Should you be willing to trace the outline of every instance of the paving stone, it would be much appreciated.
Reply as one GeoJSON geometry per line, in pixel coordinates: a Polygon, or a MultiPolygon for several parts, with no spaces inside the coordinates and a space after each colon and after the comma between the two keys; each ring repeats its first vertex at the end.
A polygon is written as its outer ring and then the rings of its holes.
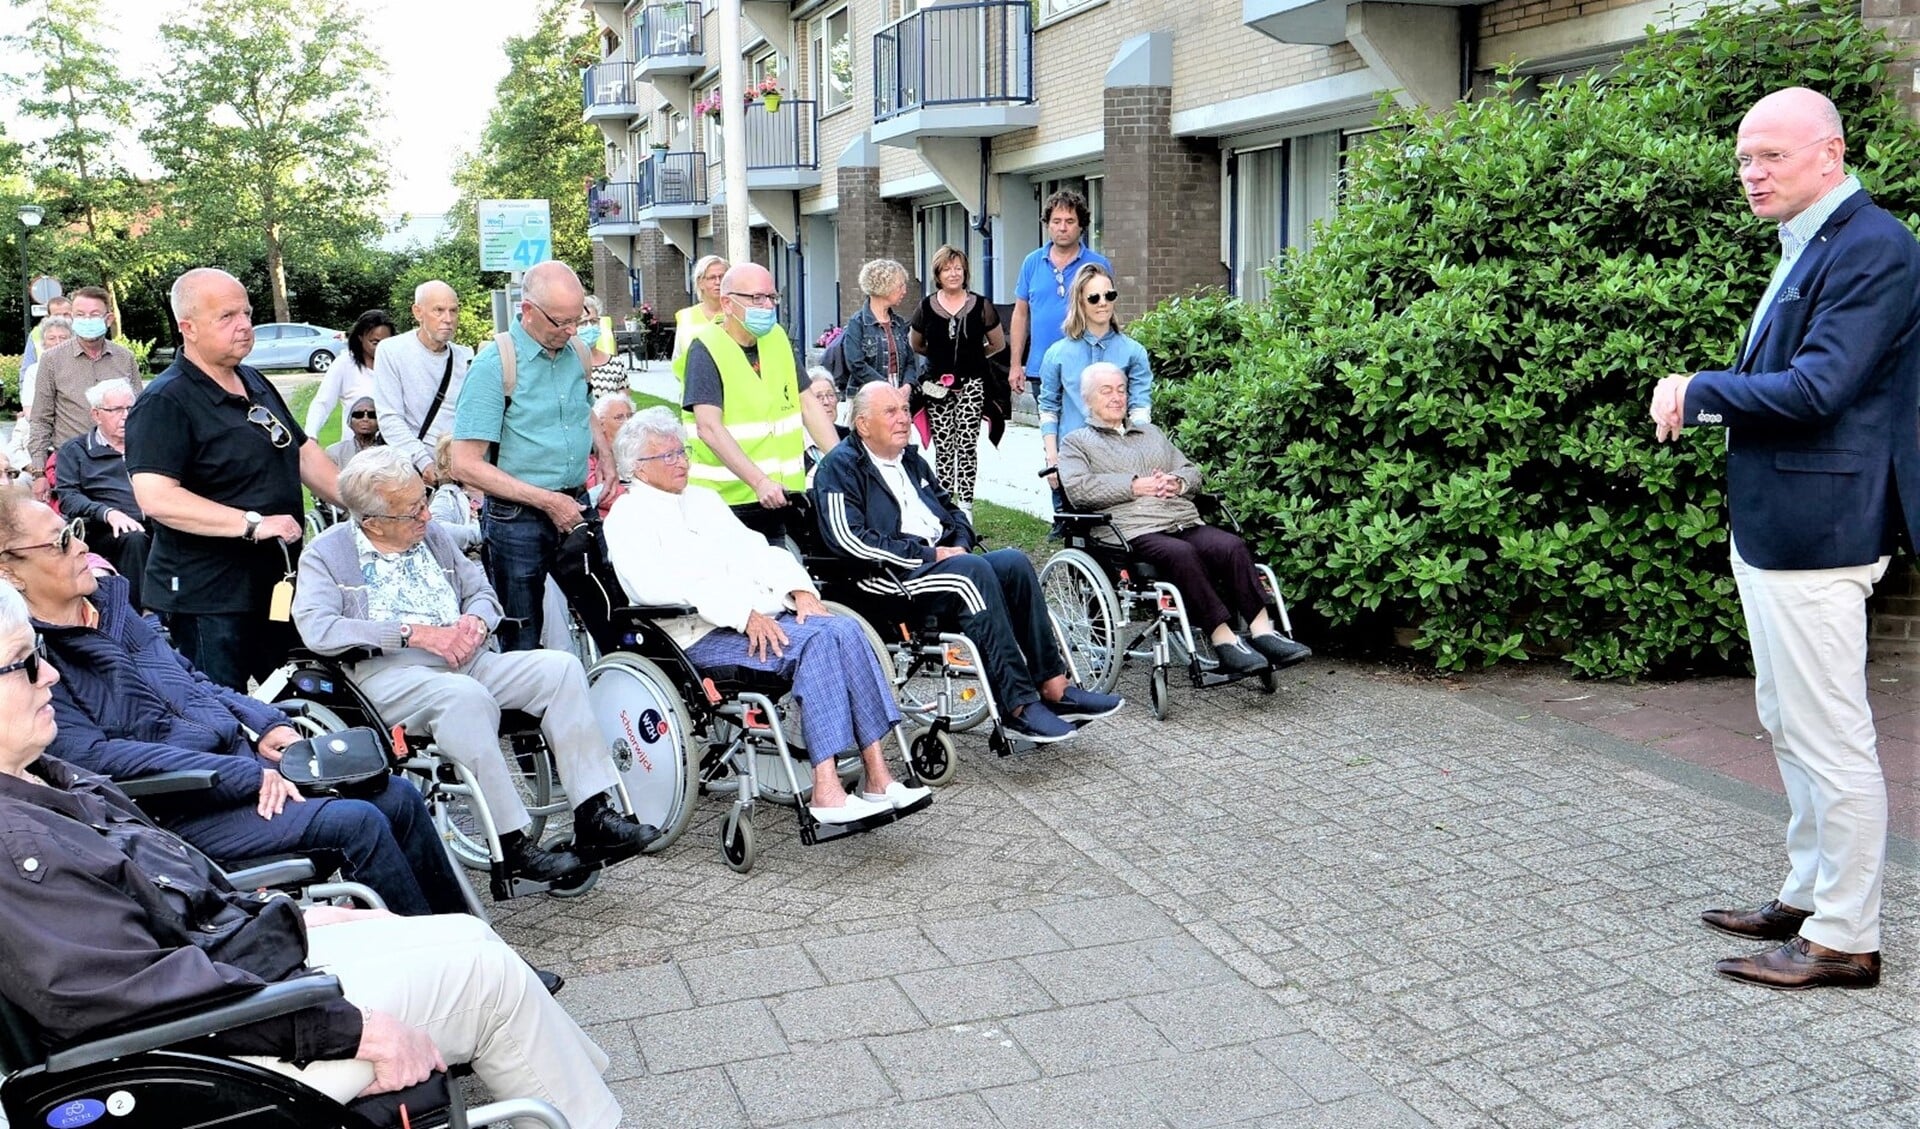
{"type": "Polygon", "coordinates": [[[1136,1066],[1139,1087],[1152,1096],[1156,1112],[1177,1129],[1227,1124],[1254,1118],[1272,1117],[1313,1106],[1313,1099],[1278,1066],[1249,1047],[1236,1047],[1153,1060],[1136,1066]]]}
{"type": "Polygon", "coordinates": [[[997,1129],[1000,1123],[987,1106],[983,1098],[976,1094],[961,1094],[915,1102],[883,1106],[825,1120],[805,1123],[805,1129],[997,1129]]]}
{"type": "Polygon", "coordinates": [[[1061,1004],[1071,1005],[1235,980],[1233,973],[1202,946],[1185,937],[1165,937],[1021,958],[1020,964],[1061,1004]]]}
{"type": "Polygon", "coordinates": [[[774,1017],[789,1043],[811,1043],[920,1029],[928,1025],[893,981],[872,980],[805,990],[787,995],[773,1005],[774,1017]]]}
{"type": "Polygon", "coordinates": [[[894,979],[928,1023],[941,1025],[1006,1016],[1053,1007],[1055,1001],[1021,965],[1011,960],[906,974],[894,979]]]}
{"type": "Polygon", "coordinates": [[[950,962],[915,926],[853,933],[848,935],[806,940],[802,945],[828,983],[844,983],[945,966],[950,962]]]}
{"type": "Polygon", "coordinates": [[[639,1126],[662,1123],[661,1111],[671,1111],[671,1124],[680,1129],[731,1129],[751,1124],[735,1095],[730,1081],[719,1067],[648,1075],[611,1083],[610,1087],[621,1104],[623,1125],[639,1126]]]}
{"type": "Polygon", "coordinates": [[[1301,1030],[1301,1021],[1275,1002],[1270,994],[1236,983],[1224,982],[1218,984],[1134,997],[1128,1001],[1131,1007],[1155,1027],[1163,1038],[1180,1051],[1193,1051],[1251,1042],[1301,1030]]]}
{"type": "Polygon", "coordinates": [[[692,1007],[693,999],[676,965],[665,963],[647,967],[614,972],[571,977],[563,1001],[569,1013],[582,1025],[629,1019],[692,1007]]]}
{"type": "Polygon", "coordinates": [[[786,1053],[788,1049],[765,1006],[757,1001],[745,1001],[687,1010],[640,1019],[633,1023],[634,1035],[650,1072],[656,1073],[676,1071],[786,1053]]]}
{"type": "Polygon", "coordinates": [[[800,945],[780,945],[763,948],[750,948],[714,956],[690,959],[680,965],[696,1003],[711,1004],[797,991],[822,985],[825,981],[800,945]]]}
{"type": "Polygon", "coordinates": [[[1047,1078],[986,1090],[983,1095],[993,1114],[1006,1129],[1128,1129],[1166,1126],[1154,1095],[1140,1085],[1137,1068],[1126,1066],[1099,1071],[1047,1078]]]}
{"type": "Polygon", "coordinates": [[[1068,944],[1034,911],[1022,910],[1009,913],[925,925],[922,932],[953,962],[959,964],[991,961],[1066,948],[1068,944]]]}
{"type": "Polygon", "coordinates": [[[1041,907],[1034,912],[1053,930],[1073,946],[1099,945],[1176,934],[1181,929],[1166,913],[1145,898],[1125,896],[1041,907]]]}
{"type": "Polygon", "coordinates": [[[892,1090],[865,1048],[855,1042],[792,1054],[733,1063],[724,1068],[752,1122],[757,1125],[777,1124],[796,1120],[817,1118],[875,1106],[893,1097],[892,1090]]]}
{"type": "Polygon", "coordinates": [[[1154,1027],[1120,1001],[1034,1013],[1005,1020],[1004,1025],[1046,1075],[1073,1073],[1154,1058],[1174,1051],[1154,1027]]]}
{"type": "Polygon", "coordinates": [[[1038,1069],[1009,1034],[970,1025],[956,1025],[931,1030],[869,1039],[865,1044],[899,1094],[909,1100],[980,1090],[1038,1077],[1038,1069]]]}

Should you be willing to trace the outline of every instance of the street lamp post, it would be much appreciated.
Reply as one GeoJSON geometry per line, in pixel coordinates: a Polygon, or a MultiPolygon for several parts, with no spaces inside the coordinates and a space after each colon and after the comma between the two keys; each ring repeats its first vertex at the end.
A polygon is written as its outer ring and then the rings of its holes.
{"type": "Polygon", "coordinates": [[[27,248],[28,238],[34,228],[40,224],[44,215],[44,208],[33,204],[21,204],[17,211],[17,217],[22,227],[20,242],[23,330],[22,351],[32,331],[32,285],[27,248]]]}

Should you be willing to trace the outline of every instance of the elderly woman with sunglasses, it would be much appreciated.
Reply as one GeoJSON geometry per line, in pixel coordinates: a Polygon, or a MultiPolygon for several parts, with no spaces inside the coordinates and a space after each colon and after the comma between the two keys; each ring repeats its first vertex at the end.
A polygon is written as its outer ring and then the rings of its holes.
{"type": "Polygon", "coordinates": [[[64,760],[120,781],[175,770],[212,770],[219,774],[211,792],[186,792],[147,801],[156,820],[224,864],[288,853],[328,852],[344,858],[343,875],[374,888],[395,912],[407,915],[462,911],[465,902],[418,791],[396,779],[370,799],[302,798],[277,769],[284,748],[299,736],[278,709],[207,680],[129,605],[126,580],[90,571],[78,521],[65,525],[50,508],[17,491],[0,492],[0,583],[24,595],[52,663],[63,675],[53,700],[61,728],[51,750],[64,760]]]}
{"type": "Polygon", "coordinates": [[[611,1129],[621,1122],[620,1105],[600,1077],[609,1061],[546,991],[534,971],[480,920],[462,915],[399,918],[387,912],[300,905],[285,897],[239,892],[204,857],[150,821],[110,782],[48,754],[65,734],[57,696],[66,679],[42,658],[26,606],[12,589],[0,586],[0,838],[20,851],[0,871],[0,991],[56,1041],[142,1024],[318,970],[338,976],[344,997],[223,1032],[201,1044],[209,1053],[248,1056],[255,1065],[293,1078],[340,1101],[403,1089],[452,1063],[471,1063],[475,1076],[497,1097],[546,1097],[579,1129],[611,1129]]]}
{"type": "MultiPolygon", "coordinates": [[[[1101,266],[1089,264],[1079,268],[1069,287],[1070,304],[1063,326],[1064,337],[1048,348],[1039,368],[1040,386],[1037,396],[1046,466],[1058,466],[1060,437],[1087,424],[1087,411],[1080,389],[1082,372],[1092,363],[1105,362],[1118,366],[1127,376],[1127,422],[1137,425],[1149,423],[1152,375],[1146,349],[1121,331],[1114,306],[1118,296],[1111,275],[1101,266]]],[[[1064,506],[1058,485],[1054,487],[1056,512],[1064,506]]]]}

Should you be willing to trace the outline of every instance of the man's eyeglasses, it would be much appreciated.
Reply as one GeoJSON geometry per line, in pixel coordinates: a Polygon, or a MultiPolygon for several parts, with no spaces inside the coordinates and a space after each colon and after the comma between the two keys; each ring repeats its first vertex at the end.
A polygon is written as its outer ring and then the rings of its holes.
{"type": "Polygon", "coordinates": [[[262,428],[267,434],[274,447],[284,449],[291,444],[292,434],[288,427],[263,406],[254,404],[247,413],[247,420],[262,428]]]}
{"type": "Polygon", "coordinates": [[[1743,171],[1756,164],[1762,168],[1771,170],[1782,165],[1794,155],[1833,139],[1832,136],[1826,136],[1790,150],[1764,152],[1756,154],[1736,154],[1735,159],[1736,171],[1743,171]]]}
{"type": "Polygon", "coordinates": [[[532,307],[544,317],[553,328],[571,330],[577,328],[581,323],[578,317],[564,321],[556,318],[537,304],[527,299],[526,304],[532,307]]]}
{"type": "Polygon", "coordinates": [[[36,633],[33,638],[33,648],[24,658],[16,662],[0,666],[0,677],[16,672],[25,671],[29,684],[36,685],[40,683],[42,670],[48,666],[49,658],[43,638],[36,633]]]}
{"type": "Polygon", "coordinates": [[[130,405],[124,405],[115,407],[103,407],[95,408],[94,410],[103,414],[115,415],[116,414],[124,414],[130,411],[130,405]]]}
{"type": "Polygon", "coordinates": [[[765,307],[776,306],[781,298],[779,292],[762,293],[727,292],[728,296],[738,298],[750,305],[765,307]]]}
{"type": "Polygon", "coordinates": [[[1083,297],[1088,304],[1097,305],[1112,303],[1118,298],[1119,294],[1117,290],[1109,290],[1103,292],[1089,291],[1083,297]]]}
{"type": "Polygon", "coordinates": [[[687,449],[683,446],[678,448],[653,455],[637,457],[634,461],[640,463],[655,461],[661,461],[670,465],[676,463],[686,463],[690,460],[687,449]]]}
{"type": "Polygon", "coordinates": [[[0,550],[0,557],[21,556],[33,551],[48,548],[55,548],[58,555],[65,555],[76,540],[82,537],[84,530],[84,519],[76,517],[64,526],[52,541],[0,550]]]}
{"type": "Polygon", "coordinates": [[[366,411],[359,411],[357,410],[350,413],[350,418],[355,419],[377,419],[377,411],[368,410],[366,411]]]}

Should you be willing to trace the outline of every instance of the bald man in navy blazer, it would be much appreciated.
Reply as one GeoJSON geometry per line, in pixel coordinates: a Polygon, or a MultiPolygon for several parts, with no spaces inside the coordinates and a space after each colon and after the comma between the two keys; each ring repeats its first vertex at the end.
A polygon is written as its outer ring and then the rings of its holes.
{"type": "Polygon", "coordinates": [[[1776,898],[1757,909],[1715,909],[1701,914],[1705,925],[1736,936],[1785,944],[1715,964],[1720,975],[1773,989],[1872,988],[1881,978],[1879,915],[1887,822],[1886,795],[1866,689],[1867,597],[1886,568],[1899,533],[1920,528],[1920,245],[1902,223],[1874,204],[1845,169],[1843,124],[1831,102],[1814,91],[1796,87],[1767,95],[1743,119],[1735,149],[1741,183],[1754,214],[1778,221],[1782,253],[1731,370],[1669,376],[1656,386],[1651,408],[1658,440],[1672,439],[1684,425],[1726,427],[1734,571],[1753,647],[1758,715],[1769,732],[1790,807],[1787,840],[1789,872],[1776,898]]]}

